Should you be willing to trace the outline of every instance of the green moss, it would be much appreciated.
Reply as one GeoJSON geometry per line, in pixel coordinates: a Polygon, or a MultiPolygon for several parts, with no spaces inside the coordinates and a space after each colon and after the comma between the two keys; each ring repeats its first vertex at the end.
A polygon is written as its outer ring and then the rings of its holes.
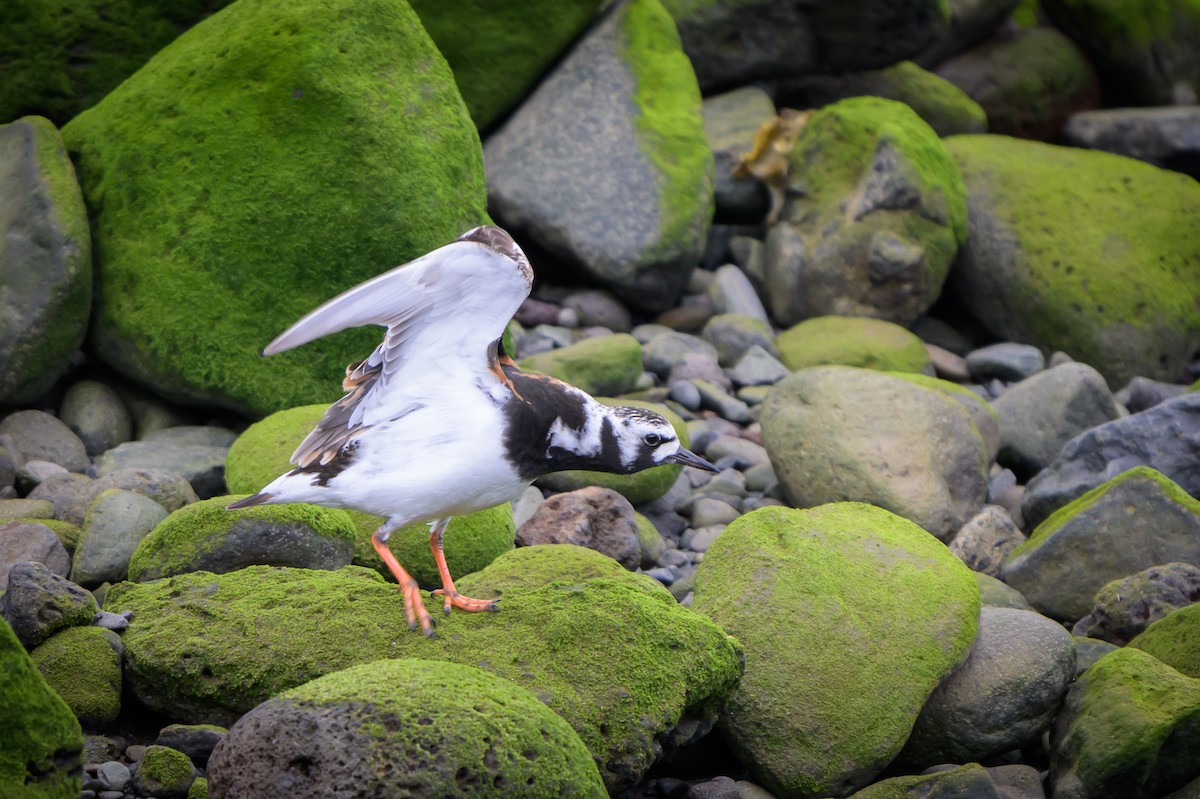
{"type": "Polygon", "coordinates": [[[197,777],[189,787],[186,799],[208,799],[209,792],[208,787],[208,780],[204,777],[197,777]]]}
{"type": "Polygon", "coordinates": [[[413,0],[412,5],[428,33],[449,64],[468,110],[479,130],[486,129],[520,101],[542,75],[591,21],[600,5],[599,0],[550,0],[498,3],[491,0],[466,0],[449,5],[435,0],[413,0]]]}
{"type": "Polygon", "coordinates": [[[945,546],[915,524],[878,507],[846,501],[803,510],[767,506],[733,521],[710,547],[696,573],[694,606],[743,642],[749,654],[744,675],[721,715],[724,734],[766,789],[780,795],[821,796],[845,792],[883,768],[899,752],[928,694],[966,655],[978,632],[979,591],[969,569],[949,553],[945,546]]]}
{"type": "Polygon", "coordinates": [[[522,369],[549,375],[591,394],[616,395],[632,390],[642,372],[642,356],[641,345],[632,335],[623,333],[584,339],[571,345],[524,358],[520,363],[522,369]]]}
{"type": "MultiPolygon", "coordinates": [[[[515,528],[511,504],[505,503],[494,507],[452,519],[443,537],[443,550],[449,570],[457,585],[460,577],[483,568],[499,556],[514,548],[515,528]]],[[[423,522],[397,529],[388,538],[388,548],[410,574],[422,587],[441,588],[441,580],[429,546],[429,526],[423,522]]],[[[356,526],[354,564],[374,569],[390,579],[390,573],[375,551],[370,536],[383,522],[382,518],[350,510],[350,517],[356,526]]]]}
{"type": "Polygon", "coordinates": [[[155,789],[168,788],[177,788],[186,785],[190,787],[190,783],[196,776],[195,768],[186,754],[166,746],[150,745],[138,763],[137,779],[142,789],[158,793],[155,789]]]}
{"type": "Polygon", "coordinates": [[[1034,550],[1056,533],[1061,527],[1080,513],[1086,512],[1116,486],[1131,480],[1143,481],[1148,480],[1156,484],[1165,496],[1173,502],[1191,510],[1195,514],[1200,515],[1200,501],[1192,497],[1177,484],[1161,473],[1147,466],[1137,466],[1121,473],[1058,509],[1035,528],[1028,538],[1013,550],[1006,560],[1010,560],[1021,554],[1034,550]]]}
{"type": "MultiPolygon", "coordinates": [[[[684,467],[677,465],[656,466],[631,475],[625,475],[583,470],[571,470],[553,473],[539,479],[536,485],[556,491],[569,491],[592,485],[611,489],[619,493],[635,505],[651,501],[665,494],[675,482],[684,467]]],[[[596,397],[598,401],[608,405],[625,405],[650,409],[662,414],[672,425],[683,447],[691,446],[686,424],[681,417],[662,404],[625,398],[596,397]]]]}
{"type": "Polygon", "coordinates": [[[69,522],[51,519],[19,517],[10,521],[22,523],[34,523],[43,525],[51,529],[59,539],[68,553],[73,554],[81,536],[82,532],[80,527],[69,522]]]}
{"type": "Polygon", "coordinates": [[[33,650],[31,657],[48,684],[60,696],[83,726],[90,729],[103,728],[114,720],[120,711],[122,682],[121,675],[120,639],[115,633],[96,626],[81,626],[64,629],[33,650]]]}
{"type": "Polygon", "coordinates": [[[1180,608],[1153,623],[1131,641],[1127,646],[1144,651],[1183,674],[1195,678],[1200,678],[1200,602],[1180,608]]]}
{"type": "Polygon", "coordinates": [[[1172,380],[1200,343],[1200,316],[1195,309],[1200,290],[1200,229],[1191,222],[1200,215],[1200,187],[1194,179],[1121,156],[996,136],[950,136],[944,143],[958,162],[973,199],[981,207],[980,234],[1013,241],[1003,256],[1012,263],[1001,270],[983,262],[975,267],[987,272],[969,277],[966,294],[980,296],[969,307],[993,332],[1049,350],[1061,350],[1101,371],[1111,385],[1121,385],[1137,374],[1172,380]]]}
{"type": "Polygon", "coordinates": [[[0,695],[4,702],[4,723],[0,725],[0,795],[25,799],[67,799],[78,796],[82,788],[82,767],[83,735],[79,723],[63,700],[49,687],[5,620],[0,617],[0,695]]]}
{"type": "Polygon", "coordinates": [[[961,132],[983,132],[987,130],[988,120],[986,112],[976,101],[952,83],[910,61],[902,61],[882,71],[893,82],[894,92],[890,97],[909,106],[940,135],[961,132]]]}
{"type": "Polygon", "coordinates": [[[596,764],[572,727],[522,687],[472,666],[432,660],[405,658],[364,664],[330,674],[280,695],[272,704],[344,708],[349,734],[364,733],[374,739],[367,767],[385,768],[394,752],[437,752],[453,765],[443,765],[441,757],[428,765],[410,754],[416,765],[402,779],[414,794],[453,797],[478,795],[469,785],[491,785],[495,795],[608,797],[596,764]]]}
{"type": "Polygon", "coordinates": [[[784,364],[793,371],[820,365],[832,364],[874,369],[879,371],[922,372],[931,369],[930,357],[921,339],[901,326],[884,320],[861,317],[823,316],[805,320],[777,335],[775,342],[784,364]]]}
{"type": "MultiPolygon", "coordinates": [[[[227,539],[232,529],[247,519],[266,524],[307,526],[316,536],[328,539],[333,550],[345,548],[348,563],[356,536],[355,524],[345,511],[302,503],[260,506],[230,512],[225,508],[236,497],[220,496],[192,503],[173,512],[142,539],[130,559],[128,580],[137,581],[159,578],[193,570],[205,557],[228,547],[227,539]]],[[[231,552],[230,556],[236,558],[237,552],[231,552]]]]}
{"type": "Polygon", "coordinates": [[[257,351],[288,325],[336,292],[449,241],[486,219],[482,148],[447,66],[408,5],[397,0],[307,0],[280,5],[268,0],[233,3],[183,34],[93,108],[77,116],[62,133],[78,163],[86,200],[93,215],[95,256],[101,278],[93,330],[95,347],[117,369],[176,398],[213,403],[258,416],[283,408],[336,398],[346,362],[362,359],[379,342],[376,328],[348,331],[295,351],[263,360],[257,351]]]}
{"type": "Polygon", "coordinates": [[[908,775],[883,779],[853,794],[851,799],[915,799],[932,796],[989,796],[998,795],[993,779],[984,767],[976,763],[961,766],[928,774],[908,775]]]}
{"type": "Polygon", "coordinates": [[[697,238],[702,241],[706,236],[715,205],[713,194],[715,168],[712,154],[704,135],[701,94],[691,63],[684,51],[673,19],[658,0],[632,0],[617,12],[624,14],[621,24],[624,48],[623,54],[636,79],[635,100],[638,110],[636,121],[642,151],[660,174],[659,226],[661,246],[678,247],[678,242],[697,238]]]}
{"type": "Polygon", "coordinates": [[[653,568],[668,546],[663,537],[651,520],[642,514],[634,512],[641,551],[641,566],[646,569],[653,568]]]}
{"type": "Polygon", "coordinates": [[[676,604],[667,592],[647,587],[647,578],[630,574],[581,582],[558,582],[553,558],[543,558],[544,569],[510,569],[504,562],[514,551],[459,585],[481,595],[490,590],[490,574],[498,574],[497,586],[520,571],[525,585],[507,584],[499,613],[441,613],[440,598],[425,601],[438,623],[436,640],[409,631],[398,591],[373,572],[353,566],[334,572],[256,567],[225,575],[195,573],[144,584],[122,583],[109,590],[108,607],[133,611],[135,617],[124,637],[127,649],[127,679],[134,693],[150,706],[170,711],[174,718],[232,719],[279,692],[351,665],[392,657],[421,657],[477,666],[526,688],[570,722],[611,779],[637,778],[655,758],[655,736],[665,734],[687,714],[711,715],[740,674],[739,652],[732,640],[706,619],[676,604]]]}
{"type": "Polygon", "coordinates": [[[510,592],[525,592],[539,588],[543,581],[566,585],[580,585],[596,579],[612,579],[652,593],[664,594],[665,590],[661,583],[644,575],[630,572],[614,559],[594,550],[570,544],[549,544],[520,547],[498,559],[481,572],[463,578],[459,589],[467,591],[463,586],[479,592],[480,598],[503,598],[510,592]]]}
{"type": "Polygon", "coordinates": [[[230,447],[225,466],[226,484],[231,494],[255,493],[273,480],[291,469],[290,457],[304,438],[316,425],[328,410],[329,404],[315,404],[277,411],[247,428],[230,447]]]}

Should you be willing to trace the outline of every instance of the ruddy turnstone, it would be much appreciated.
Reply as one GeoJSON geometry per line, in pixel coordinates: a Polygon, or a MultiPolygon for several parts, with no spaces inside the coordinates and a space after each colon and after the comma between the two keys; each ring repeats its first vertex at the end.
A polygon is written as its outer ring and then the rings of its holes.
{"type": "Polygon", "coordinates": [[[496,610],[495,602],[464,597],[455,589],[441,546],[449,519],[516,499],[538,476],[567,468],[628,473],[672,462],[717,472],[714,466],[681,446],[670,423],[660,415],[640,408],[604,406],[581,390],[550,377],[522,372],[499,344],[506,326],[530,291],[534,275],[526,257],[508,233],[492,225],[472,229],[452,243],[347,290],[299,320],[263,349],[264,356],[282,352],[347,328],[372,324],[386,327],[385,339],[366,360],[348,366],[343,386],[347,394],[333,405],[291,456],[295,468],[228,508],[297,502],[360,510],[386,519],[372,536],[372,545],[401,586],[409,628],[434,633],[417,584],[385,545],[391,531],[416,522],[430,522],[430,547],[440,574],[445,613],[453,606],[468,611],[496,610]]]}

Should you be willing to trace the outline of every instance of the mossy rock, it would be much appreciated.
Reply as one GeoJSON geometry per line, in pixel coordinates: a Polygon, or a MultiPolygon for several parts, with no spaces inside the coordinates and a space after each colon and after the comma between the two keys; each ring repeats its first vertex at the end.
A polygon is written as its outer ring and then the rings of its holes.
{"type": "MultiPolygon", "coordinates": [[[[300,443],[323,416],[329,406],[318,404],[278,411],[250,426],[231,446],[226,463],[226,482],[231,492],[238,493],[256,492],[280,475],[291,469],[290,457],[300,443]]],[[[451,573],[455,578],[484,567],[500,554],[513,548],[515,532],[510,505],[502,505],[453,519],[444,537],[444,551],[451,573]]],[[[421,585],[432,588],[441,587],[440,579],[428,545],[429,531],[425,524],[415,524],[396,530],[388,539],[389,549],[421,585]]],[[[355,527],[353,563],[377,570],[386,576],[390,574],[374,550],[369,537],[383,522],[382,518],[356,511],[346,511],[355,527]]]]}
{"type": "MultiPolygon", "coordinates": [[[[535,482],[540,487],[559,492],[571,491],[587,486],[599,486],[617,491],[634,505],[650,502],[666,493],[674,483],[684,467],[680,465],[665,465],[651,468],[629,475],[583,470],[571,470],[547,474],[535,482]]],[[[686,448],[691,446],[686,424],[680,416],[662,404],[626,398],[595,397],[603,404],[613,406],[631,406],[649,409],[661,414],[671,423],[682,446],[686,448]]]]}
{"type": "Polygon", "coordinates": [[[598,0],[496,2],[492,0],[471,0],[449,4],[433,0],[413,0],[411,4],[434,42],[449,64],[468,110],[479,129],[484,130],[517,104],[543,74],[592,20],[601,4],[598,0]]]}
{"type": "Polygon", "coordinates": [[[1200,184],[1190,177],[1116,155],[991,135],[951,136],[944,143],[957,162],[967,186],[970,230],[950,283],[960,302],[998,338],[1032,344],[1048,352],[1060,350],[1102,372],[1109,385],[1121,386],[1136,376],[1173,381],[1200,344],[1200,229],[1192,223],[1200,214],[1200,184]]]}
{"type": "Polygon", "coordinates": [[[632,391],[642,371],[642,347],[632,335],[621,333],[612,335],[584,339],[568,346],[526,357],[519,363],[522,369],[552,376],[593,395],[617,395],[632,391]]]}
{"type": "Polygon", "coordinates": [[[929,373],[933,370],[930,356],[921,339],[901,326],[881,319],[843,316],[821,316],[805,320],[780,333],[775,340],[782,362],[793,371],[821,365],[844,365],[883,371],[929,373]]]}
{"type": "Polygon", "coordinates": [[[4,701],[4,723],[0,725],[0,796],[28,799],[78,799],[82,787],[83,761],[83,734],[79,723],[67,705],[47,683],[5,620],[0,617],[0,695],[4,701]]]}
{"type": "Polygon", "coordinates": [[[89,729],[103,729],[115,720],[121,708],[121,654],[124,648],[120,638],[115,632],[95,626],[80,626],[62,630],[34,649],[30,655],[46,681],[65,702],[82,725],[89,729]]]}
{"type": "Polygon", "coordinates": [[[473,666],[434,660],[403,658],[367,663],[332,673],[282,693],[253,709],[235,724],[210,760],[210,777],[231,795],[254,795],[265,785],[292,778],[297,760],[305,760],[305,788],[314,795],[367,796],[512,797],[608,797],[595,762],[572,727],[524,687],[473,666]],[[310,742],[313,732],[337,736],[338,747],[313,750],[310,742]],[[364,786],[347,792],[346,785],[364,786]]]}
{"type": "Polygon", "coordinates": [[[93,226],[94,255],[100,287],[94,307],[93,344],[113,368],[169,397],[227,407],[252,416],[337,397],[346,363],[364,358],[379,341],[377,328],[350,331],[296,351],[265,359],[257,353],[274,336],[332,295],[442,244],[486,220],[482,148],[447,66],[409,5],[399,0],[300,0],[282,6],[267,0],[232,3],[180,36],[98,104],[66,125],[62,134],[77,162],[93,226]]]}
{"type": "Polygon", "coordinates": [[[24,523],[36,523],[47,527],[53,531],[69,554],[73,554],[78,544],[83,531],[79,526],[66,521],[51,519],[24,517],[18,517],[9,521],[24,523]]]}
{"type": "Polygon", "coordinates": [[[1181,607],[1153,623],[1129,642],[1128,646],[1144,651],[1187,676],[1200,679],[1200,603],[1181,607]]]}
{"type": "Polygon", "coordinates": [[[1127,647],[1108,653],[1082,674],[1069,689],[1052,731],[1048,794],[1057,797],[1109,796],[1113,797],[1162,796],[1200,775],[1200,684],[1200,680],[1187,677],[1139,649],[1127,647]]]}
{"type": "Polygon", "coordinates": [[[459,587],[464,593],[477,592],[481,598],[503,599],[508,591],[527,591],[538,583],[530,575],[548,575],[555,582],[567,584],[583,584],[595,579],[609,579],[623,582],[632,587],[658,594],[668,593],[662,584],[648,576],[628,571],[616,560],[595,550],[571,544],[542,544],[517,548],[494,562],[485,571],[464,577],[459,587]]]}
{"type": "Polygon", "coordinates": [[[196,769],[186,754],[166,746],[150,745],[146,750],[134,770],[134,786],[139,794],[168,797],[186,797],[197,774],[196,769]]]}
{"type": "Polygon", "coordinates": [[[225,510],[235,496],[225,496],[198,501],[173,512],[142,539],[130,559],[128,580],[141,582],[191,571],[222,573],[257,564],[336,570],[352,562],[356,526],[345,511],[308,504],[265,505],[234,511],[225,510]]]}
{"type": "Polygon", "coordinates": [[[726,739],[760,784],[778,796],[843,796],[869,783],[901,750],[929,693],[966,657],[978,631],[979,591],[971,571],[922,528],[883,509],[860,503],[835,503],[805,510],[769,506],[739,517],[714,541],[697,569],[693,606],[737,638],[746,649],[746,671],[723,710],[720,723],[726,739]]]}
{"type": "Polygon", "coordinates": [[[527,561],[516,571],[505,564],[519,549],[458,584],[463,590],[490,597],[499,589],[488,585],[492,573],[504,587],[500,613],[442,613],[440,597],[425,600],[438,625],[436,640],[409,630],[397,589],[372,571],[352,566],[333,572],[255,566],[227,575],[194,573],[148,583],[122,583],[109,590],[106,607],[135,614],[124,638],[127,649],[127,685],[141,701],[182,721],[226,723],[282,691],[339,669],[384,658],[419,657],[477,666],[526,687],[571,724],[599,763],[610,791],[636,782],[655,761],[665,742],[684,742],[687,729],[705,729],[740,673],[740,653],[735,643],[710,621],[677,604],[667,592],[647,586],[647,577],[629,574],[578,581],[578,569],[569,562],[561,573],[548,556],[536,570],[527,561]],[[613,645],[620,645],[621,658],[612,658],[613,645]]]}

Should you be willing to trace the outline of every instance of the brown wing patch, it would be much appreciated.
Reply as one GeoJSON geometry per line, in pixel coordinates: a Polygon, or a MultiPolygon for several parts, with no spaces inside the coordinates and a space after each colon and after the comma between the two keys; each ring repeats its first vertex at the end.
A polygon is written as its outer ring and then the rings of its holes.
{"type": "Polygon", "coordinates": [[[302,471],[317,470],[343,460],[339,456],[343,448],[367,426],[360,425],[351,426],[350,420],[357,405],[370,390],[381,373],[382,365],[370,366],[365,360],[347,366],[343,387],[348,393],[330,407],[318,424],[301,443],[290,460],[302,471]]]}

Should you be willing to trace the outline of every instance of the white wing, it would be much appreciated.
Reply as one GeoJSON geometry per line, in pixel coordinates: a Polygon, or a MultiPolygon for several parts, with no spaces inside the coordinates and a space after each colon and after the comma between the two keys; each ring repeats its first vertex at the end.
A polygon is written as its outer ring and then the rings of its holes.
{"type": "Polygon", "coordinates": [[[489,347],[498,339],[532,287],[532,272],[523,253],[504,230],[486,225],[468,232],[455,241],[354,287],[318,307],[282,333],[263,350],[264,356],[282,352],[347,328],[372,324],[386,326],[384,341],[355,372],[379,372],[342,417],[341,424],[352,428],[382,421],[423,393],[420,387],[448,373],[478,379],[489,379],[489,347]]]}

